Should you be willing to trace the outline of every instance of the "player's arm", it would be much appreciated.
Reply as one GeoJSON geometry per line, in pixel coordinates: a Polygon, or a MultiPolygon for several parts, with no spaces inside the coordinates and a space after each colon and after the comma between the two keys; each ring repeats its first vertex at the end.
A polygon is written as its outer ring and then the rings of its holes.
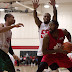
{"type": "Polygon", "coordinates": [[[48,54],[57,53],[62,53],[67,54],[67,52],[62,49],[61,48],[63,47],[56,46],[57,48],[53,50],[48,50],[49,45],[49,41],[50,39],[47,33],[44,37],[43,42],[42,50],[44,55],[48,54]]]}
{"type": "Polygon", "coordinates": [[[11,40],[10,43],[9,52],[12,56],[14,54],[13,50],[11,46],[11,40]]]}
{"type": "Polygon", "coordinates": [[[40,27],[40,26],[42,22],[42,20],[41,22],[39,18],[38,18],[36,10],[35,9],[33,13],[35,21],[35,22],[38,27],[40,27]]]}
{"type": "Polygon", "coordinates": [[[18,24],[11,26],[6,26],[5,28],[3,24],[0,24],[0,33],[5,32],[13,28],[17,27],[17,28],[25,25],[21,24],[23,23],[18,23],[18,24]]]}
{"type": "Polygon", "coordinates": [[[55,53],[57,51],[53,50],[47,50],[49,46],[49,41],[50,39],[48,34],[45,34],[44,39],[43,37],[43,42],[42,51],[44,55],[49,54],[55,53]]]}
{"type": "Polygon", "coordinates": [[[57,21],[57,10],[55,6],[56,2],[55,4],[55,0],[50,0],[50,2],[49,2],[53,7],[53,16],[52,20],[57,21]]]}
{"type": "Polygon", "coordinates": [[[42,22],[42,20],[41,22],[37,15],[37,11],[36,11],[40,4],[38,4],[39,0],[35,0],[33,1],[32,1],[34,9],[33,14],[35,21],[36,24],[39,28],[40,26],[42,22]]]}
{"type": "Polygon", "coordinates": [[[14,54],[11,44],[11,40],[10,43],[9,52],[14,58],[15,59],[19,61],[20,61],[20,58],[16,55],[14,54]]]}
{"type": "Polygon", "coordinates": [[[67,38],[70,43],[71,41],[71,35],[65,28],[63,31],[64,34],[67,38]]]}

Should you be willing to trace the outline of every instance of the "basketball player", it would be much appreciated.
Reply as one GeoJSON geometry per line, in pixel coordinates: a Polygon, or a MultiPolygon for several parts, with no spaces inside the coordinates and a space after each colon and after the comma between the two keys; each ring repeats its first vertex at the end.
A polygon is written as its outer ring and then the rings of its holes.
{"type": "Polygon", "coordinates": [[[65,35],[70,43],[71,41],[71,36],[69,32],[65,29],[58,29],[58,25],[59,25],[57,21],[53,21],[53,19],[49,24],[49,30],[47,34],[45,36],[43,40],[43,44],[42,49],[43,53],[43,57],[41,61],[40,65],[37,71],[38,72],[42,72],[46,65],[48,66],[53,70],[55,70],[59,68],[59,67],[63,67],[67,68],[70,72],[72,72],[72,63],[68,57],[67,55],[67,51],[66,51],[62,49],[62,45],[64,41],[65,37],[65,35]]]}
{"type": "Polygon", "coordinates": [[[15,70],[12,61],[10,59],[9,55],[7,54],[9,52],[11,55],[13,55],[14,59],[18,59],[19,60],[18,56],[15,55],[14,53],[11,46],[11,35],[12,35],[12,33],[10,29],[15,28],[15,27],[17,28],[23,26],[23,24],[19,23],[15,25],[12,25],[13,24],[15,23],[15,19],[14,19],[14,16],[12,14],[6,14],[4,18],[5,19],[5,24],[0,24],[0,72],[3,72],[5,70],[9,72],[15,72],[15,70]],[[12,26],[11,26],[12,25],[12,26]]]}
{"type": "MultiPolygon", "coordinates": [[[[35,22],[39,29],[39,33],[40,43],[37,54],[38,58],[38,67],[40,63],[43,56],[42,49],[42,45],[44,34],[48,32],[48,26],[49,28],[48,23],[50,22],[51,16],[49,13],[45,13],[43,18],[44,22],[40,21],[40,20],[37,15],[37,12],[36,11],[40,4],[38,4],[39,2],[39,0],[34,0],[33,2],[34,12],[34,16],[35,22]]],[[[55,5],[55,0],[50,0],[50,2],[49,2],[53,7],[53,14],[54,12],[53,20],[56,20],[57,18],[57,11],[55,5]]]]}

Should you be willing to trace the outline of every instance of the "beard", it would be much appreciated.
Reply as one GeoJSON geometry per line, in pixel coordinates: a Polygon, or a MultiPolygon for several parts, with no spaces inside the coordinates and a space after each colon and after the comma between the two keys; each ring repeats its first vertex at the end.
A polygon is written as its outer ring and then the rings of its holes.
{"type": "Polygon", "coordinates": [[[43,22],[46,24],[47,24],[50,22],[48,21],[43,22]]]}
{"type": "Polygon", "coordinates": [[[50,32],[51,34],[55,32],[56,30],[57,29],[51,30],[50,28],[50,32]]]}

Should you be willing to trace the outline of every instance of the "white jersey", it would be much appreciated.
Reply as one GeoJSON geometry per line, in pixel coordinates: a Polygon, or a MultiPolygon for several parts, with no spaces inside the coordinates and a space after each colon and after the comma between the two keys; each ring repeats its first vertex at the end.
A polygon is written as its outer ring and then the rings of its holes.
{"type": "Polygon", "coordinates": [[[43,42],[43,38],[46,32],[47,33],[48,32],[48,28],[49,28],[48,24],[46,24],[42,23],[40,26],[39,30],[39,34],[40,44],[38,49],[37,56],[43,56],[42,47],[43,42]]]}
{"type": "MultiPolygon", "coordinates": [[[[10,45],[11,36],[12,34],[11,30],[1,33],[0,34],[0,49],[4,51],[6,53],[8,53],[10,45]]],[[[4,26],[5,28],[5,25],[4,26]]]]}

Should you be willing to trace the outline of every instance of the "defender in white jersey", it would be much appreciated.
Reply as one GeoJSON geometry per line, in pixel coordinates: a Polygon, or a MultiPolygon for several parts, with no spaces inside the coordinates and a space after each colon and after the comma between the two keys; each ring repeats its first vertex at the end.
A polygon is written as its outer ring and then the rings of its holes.
{"type": "MultiPolygon", "coordinates": [[[[34,11],[33,15],[34,13],[34,16],[35,22],[39,29],[39,35],[40,43],[37,54],[38,58],[38,67],[39,67],[41,60],[43,56],[42,47],[43,42],[43,38],[45,34],[46,32],[47,34],[48,28],[48,23],[49,23],[51,19],[51,15],[49,13],[45,13],[43,18],[44,22],[43,22],[38,18],[37,13],[36,11],[40,4],[39,5],[39,0],[33,0],[35,1],[31,1],[33,2],[34,11]]],[[[50,0],[50,2],[49,2],[53,7],[53,14],[54,12],[53,19],[51,20],[57,21],[57,11],[55,5],[55,0],[50,0]]]]}
{"type": "Polygon", "coordinates": [[[19,60],[18,56],[15,55],[11,47],[11,37],[12,33],[10,29],[14,28],[15,27],[20,27],[24,25],[20,23],[19,23],[15,25],[11,26],[11,25],[15,23],[15,21],[14,16],[10,14],[6,14],[5,17],[5,24],[0,24],[0,72],[3,72],[5,70],[9,72],[15,72],[15,71],[12,61],[10,59],[9,55],[7,54],[8,52],[12,55],[13,55],[14,58],[19,60]]]}
{"type": "Polygon", "coordinates": [[[39,34],[40,43],[39,48],[37,54],[37,56],[43,56],[42,48],[43,38],[46,32],[47,33],[48,32],[48,28],[49,28],[48,24],[43,23],[40,25],[39,32],[38,30],[39,34]]]}
{"type": "MultiPolygon", "coordinates": [[[[8,31],[1,33],[0,34],[0,49],[4,51],[6,53],[8,53],[10,44],[11,37],[12,33],[11,30],[8,30],[8,31]]],[[[3,26],[6,27],[5,23],[3,26]]]]}

